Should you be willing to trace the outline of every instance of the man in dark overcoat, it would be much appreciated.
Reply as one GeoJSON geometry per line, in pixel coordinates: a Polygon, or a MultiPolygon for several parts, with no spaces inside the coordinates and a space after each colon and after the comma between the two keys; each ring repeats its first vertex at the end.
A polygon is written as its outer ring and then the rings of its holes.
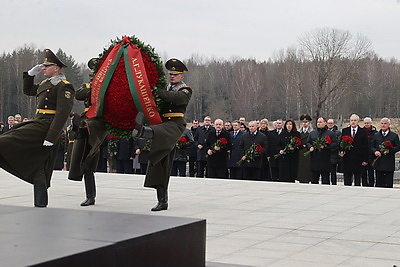
{"type": "Polygon", "coordinates": [[[274,181],[278,181],[279,179],[279,158],[276,158],[273,156],[279,153],[279,148],[278,144],[279,140],[279,137],[283,130],[282,128],[283,126],[283,122],[280,118],[274,122],[274,124],[276,128],[270,131],[268,143],[267,154],[267,159],[269,162],[271,169],[271,176],[272,174],[271,180],[274,181]]]}
{"type": "Polygon", "coordinates": [[[382,118],[380,123],[381,127],[380,131],[375,134],[372,141],[372,145],[371,149],[374,154],[377,158],[376,162],[373,167],[376,171],[376,187],[380,187],[393,188],[393,179],[395,167],[395,155],[400,149],[400,144],[399,137],[397,134],[390,130],[390,120],[387,118],[382,118]],[[383,146],[384,142],[390,142],[391,149],[388,145],[386,149],[379,148],[383,146]]]}
{"type": "Polygon", "coordinates": [[[328,130],[327,125],[327,119],[323,117],[317,118],[317,129],[311,132],[308,138],[307,143],[307,149],[312,153],[310,154],[311,160],[311,173],[312,171],[311,182],[313,184],[319,184],[319,177],[321,176],[322,180],[322,184],[330,184],[329,177],[331,167],[330,160],[331,154],[331,150],[336,148],[338,144],[336,137],[336,134],[328,130]],[[315,147],[314,142],[318,139],[324,138],[325,140],[328,135],[331,143],[323,147],[315,147]]]}
{"type": "Polygon", "coordinates": [[[368,137],[366,132],[359,127],[359,116],[353,113],[350,117],[350,126],[343,129],[342,132],[342,137],[347,136],[353,138],[353,143],[350,149],[346,150],[339,148],[340,152],[339,154],[343,159],[343,164],[344,186],[351,186],[353,175],[354,177],[354,186],[361,186],[361,179],[362,167],[368,165],[368,137]]]}
{"type": "Polygon", "coordinates": [[[196,131],[194,138],[195,143],[194,143],[197,149],[197,163],[196,167],[197,171],[196,177],[203,178],[204,176],[209,177],[206,173],[207,161],[206,155],[208,150],[206,143],[208,136],[212,131],[213,130],[213,126],[211,126],[211,118],[208,116],[206,116],[203,121],[203,125],[199,127],[196,131]]]}
{"type": "Polygon", "coordinates": [[[50,182],[53,171],[59,141],[59,137],[72,109],[74,98],[74,89],[71,83],[68,82],[60,70],[66,65],[50,50],[46,48],[45,53],[46,58],[43,63],[37,65],[27,72],[22,73],[24,81],[23,86],[24,94],[31,96],[36,96],[37,104],[36,116],[32,120],[16,124],[12,131],[5,133],[0,136],[0,166],[7,171],[27,182],[33,184],[34,188],[34,207],[46,207],[48,203],[48,198],[47,189],[50,185],[50,182]],[[39,84],[34,84],[34,77],[41,72],[42,70],[46,79],[39,84]]]}
{"type": "MultiPolygon", "coordinates": [[[[188,104],[192,94],[192,89],[183,82],[184,75],[183,72],[188,70],[186,66],[179,60],[174,58],[167,61],[165,66],[169,73],[170,82],[166,89],[158,89],[158,94],[163,102],[160,114],[162,118],[162,123],[148,127],[143,125],[140,129],[136,129],[132,132],[135,139],[139,138],[152,139],[152,143],[149,155],[149,164],[146,174],[144,186],[155,188],[157,191],[158,204],[150,210],[154,211],[166,210],[168,207],[168,195],[167,193],[174,156],[174,150],[177,140],[180,138],[186,127],[186,123],[184,116],[188,104]]],[[[143,118],[143,114],[139,113],[137,119],[137,127],[140,127],[143,118]]]]}
{"type": "Polygon", "coordinates": [[[267,141],[266,136],[257,130],[257,122],[252,120],[249,124],[249,132],[245,132],[242,138],[240,145],[240,153],[242,162],[241,165],[243,169],[243,180],[260,180],[260,175],[262,164],[262,157],[266,156],[267,141]],[[261,146],[263,150],[260,156],[249,162],[249,160],[246,156],[246,151],[248,151],[253,144],[257,144],[261,146]]]}
{"type": "Polygon", "coordinates": [[[231,131],[231,147],[229,160],[228,164],[229,170],[229,174],[231,179],[242,179],[242,167],[236,163],[240,160],[242,156],[240,150],[240,145],[242,137],[245,132],[240,130],[240,122],[237,120],[232,123],[233,131],[231,131]]]}
{"type": "Polygon", "coordinates": [[[214,129],[210,133],[206,141],[206,146],[208,147],[207,154],[207,167],[208,177],[213,178],[228,178],[228,152],[231,148],[231,137],[229,132],[224,129],[224,124],[222,119],[216,119],[214,123],[214,129]],[[217,146],[217,140],[221,140],[221,139],[226,141],[226,145],[217,146]]]}

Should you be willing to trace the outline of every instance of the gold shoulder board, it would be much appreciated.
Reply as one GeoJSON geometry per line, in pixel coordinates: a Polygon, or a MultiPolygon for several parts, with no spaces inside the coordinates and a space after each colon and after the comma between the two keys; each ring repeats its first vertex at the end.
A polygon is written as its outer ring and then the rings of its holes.
{"type": "Polygon", "coordinates": [[[64,80],[62,81],[66,84],[70,84],[70,82],[66,80],[64,80]]]}

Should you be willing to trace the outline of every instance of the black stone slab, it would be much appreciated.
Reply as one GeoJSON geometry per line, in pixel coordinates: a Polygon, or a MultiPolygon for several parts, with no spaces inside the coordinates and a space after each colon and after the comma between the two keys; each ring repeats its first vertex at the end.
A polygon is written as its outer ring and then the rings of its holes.
{"type": "Polygon", "coordinates": [[[202,219],[195,219],[163,216],[91,211],[85,210],[74,210],[47,208],[35,208],[0,205],[0,266],[7,266],[164,266],[205,266],[206,221],[202,219]]]}

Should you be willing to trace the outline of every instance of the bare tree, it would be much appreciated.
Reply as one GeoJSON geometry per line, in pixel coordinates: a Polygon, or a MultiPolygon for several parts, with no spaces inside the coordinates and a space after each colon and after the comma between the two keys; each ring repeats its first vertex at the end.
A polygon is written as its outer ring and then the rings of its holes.
{"type": "Polygon", "coordinates": [[[367,39],[361,36],[354,37],[347,31],[343,31],[335,29],[325,28],[318,29],[313,32],[307,33],[299,39],[301,47],[303,51],[304,59],[312,63],[310,71],[312,75],[313,84],[312,89],[313,96],[315,97],[316,107],[314,111],[316,117],[320,117],[322,113],[326,114],[330,112],[324,105],[329,101],[339,101],[338,96],[344,96],[349,92],[356,89],[354,81],[359,71],[359,67],[362,59],[367,57],[370,53],[369,49],[371,44],[367,39]]]}

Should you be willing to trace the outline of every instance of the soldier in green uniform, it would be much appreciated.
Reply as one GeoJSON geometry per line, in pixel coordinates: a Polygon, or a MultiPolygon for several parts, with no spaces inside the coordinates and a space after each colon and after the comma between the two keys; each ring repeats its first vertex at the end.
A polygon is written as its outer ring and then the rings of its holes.
{"type": "Polygon", "coordinates": [[[47,187],[49,187],[55,161],[60,134],[68,118],[72,108],[74,99],[74,88],[66,79],[64,75],[61,71],[65,64],[59,60],[51,50],[46,49],[44,62],[23,73],[23,90],[26,95],[32,96],[36,96],[37,104],[36,116],[32,120],[16,124],[14,129],[0,136],[0,167],[23,180],[34,185],[34,207],[46,207],[48,203],[47,187]],[[39,85],[34,84],[34,76],[41,72],[42,70],[46,79],[42,81],[39,85]]]}
{"type": "MultiPolygon", "coordinates": [[[[77,90],[75,98],[80,101],[84,101],[85,108],[80,118],[80,124],[77,136],[74,142],[71,159],[68,179],[78,181],[82,181],[83,176],[84,177],[86,200],[81,203],[81,206],[87,206],[95,204],[96,191],[94,171],[96,170],[100,153],[100,147],[106,135],[106,129],[104,123],[95,118],[88,119],[86,113],[91,105],[90,97],[91,97],[91,83],[85,83],[82,87],[77,90]]],[[[88,67],[93,70],[95,58],[88,61],[88,67]]]]}
{"type": "Polygon", "coordinates": [[[143,114],[139,113],[136,119],[137,125],[132,134],[135,139],[139,138],[152,139],[152,143],[149,155],[149,162],[144,185],[146,187],[156,188],[158,203],[150,210],[155,211],[166,210],[168,207],[168,196],[167,192],[174,155],[174,150],[177,140],[180,138],[186,127],[186,122],[184,118],[184,114],[192,94],[192,89],[183,82],[184,75],[183,72],[189,69],[179,60],[174,58],[167,61],[165,65],[169,73],[170,82],[166,89],[160,89],[158,93],[163,102],[160,114],[162,119],[162,123],[148,127],[143,125],[143,114]]]}

